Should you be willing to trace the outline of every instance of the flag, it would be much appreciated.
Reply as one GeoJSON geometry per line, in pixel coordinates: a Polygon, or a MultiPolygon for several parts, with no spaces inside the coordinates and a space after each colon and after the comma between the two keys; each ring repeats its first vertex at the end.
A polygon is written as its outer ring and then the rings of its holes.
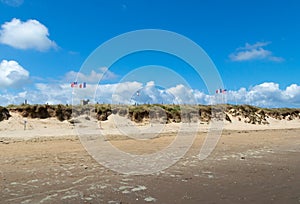
{"type": "Polygon", "coordinates": [[[217,89],[216,92],[216,94],[221,93],[226,93],[227,91],[227,89],[217,89]]]}
{"type": "Polygon", "coordinates": [[[72,89],[73,88],[77,86],[77,82],[72,82],[71,85],[72,89]]]}
{"type": "Polygon", "coordinates": [[[86,82],[85,82],[78,84],[78,82],[72,82],[71,85],[72,88],[78,88],[76,87],[81,88],[86,88],[86,82]]]}

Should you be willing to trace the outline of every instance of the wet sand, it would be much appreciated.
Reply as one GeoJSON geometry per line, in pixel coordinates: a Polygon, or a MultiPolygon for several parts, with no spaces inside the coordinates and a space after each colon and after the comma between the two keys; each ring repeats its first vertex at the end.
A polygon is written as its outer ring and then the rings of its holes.
{"type": "MultiPolygon", "coordinates": [[[[300,203],[300,129],[287,129],[285,130],[275,130],[235,131],[225,130],[216,148],[208,158],[202,161],[198,160],[197,155],[205,137],[205,133],[199,133],[190,151],[177,163],[164,171],[150,175],[137,176],[123,175],[112,171],[97,163],[84,149],[79,140],[75,137],[40,138],[27,141],[0,141],[0,197],[1,203],[135,203],[282,203],[300,203]]],[[[125,151],[138,154],[146,153],[160,149],[171,142],[174,137],[171,133],[151,140],[151,145],[144,143],[137,145],[134,141],[115,138],[111,142],[117,147],[125,151]]]]}

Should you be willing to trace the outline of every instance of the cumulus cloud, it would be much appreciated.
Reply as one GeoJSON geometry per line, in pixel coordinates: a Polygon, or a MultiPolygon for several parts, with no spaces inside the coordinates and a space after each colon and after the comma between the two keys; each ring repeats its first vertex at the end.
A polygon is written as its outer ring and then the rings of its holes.
{"type": "Polygon", "coordinates": [[[246,43],[244,47],[237,48],[235,52],[229,55],[230,60],[233,61],[242,61],[261,60],[266,60],[276,62],[280,62],[284,60],[284,59],[280,57],[274,56],[272,52],[264,48],[266,46],[270,44],[270,42],[258,42],[252,45],[248,43],[246,43]]]}
{"type": "Polygon", "coordinates": [[[71,88],[69,83],[54,84],[36,83],[34,89],[22,91],[14,94],[6,93],[0,94],[0,105],[15,104],[23,103],[26,98],[29,103],[42,103],[56,104],[60,103],[65,104],[77,104],[83,99],[90,99],[92,103],[97,103],[132,104],[136,103],[141,104],[155,104],[159,103],[170,104],[214,104],[218,103],[243,104],[247,104],[265,107],[300,107],[300,86],[296,84],[292,84],[284,88],[280,88],[279,83],[267,82],[248,88],[243,87],[237,90],[229,90],[224,94],[216,94],[210,95],[196,89],[192,89],[181,84],[172,87],[164,88],[158,86],[152,81],[145,84],[139,82],[133,81],[131,82],[123,82],[111,84],[88,84],[87,88],[71,88]]]}
{"type": "Polygon", "coordinates": [[[186,103],[191,104],[195,104],[197,103],[194,96],[194,90],[190,89],[187,87],[181,84],[178,85],[174,87],[169,88],[168,91],[173,94],[178,102],[178,103],[182,104],[186,103]]]}
{"type": "Polygon", "coordinates": [[[20,104],[24,102],[25,98],[30,104],[47,104],[45,103],[54,104],[66,104],[66,103],[70,104],[72,101],[72,91],[68,88],[64,88],[65,85],[46,84],[44,84],[38,83],[40,84],[36,84],[34,89],[18,92],[20,93],[8,93],[0,94],[0,99],[1,103],[0,105],[16,104],[20,104]]]}
{"type": "Polygon", "coordinates": [[[18,62],[11,60],[12,61],[2,60],[0,64],[0,88],[6,88],[19,86],[26,82],[29,78],[29,72],[21,66],[18,62]]]}
{"type": "Polygon", "coordinates": [[[282,92],[279,88],[279,84],[278,84],[271,82],[266,82],[255,86],[249,90],[246,94],[246,102],[259,105],[270,105],[278,103],[282,101],[282,92]]]}
{"type": "Polygon", "coordinates": [[[58,48],[55,42],[49,39],[49,35],[48,28],[42,24],[38,21],[33,19],[28,20],[25,22],[23,22],[19,19],[13,18],[10,22],[6,22],[1,25],[0,36],[0,43],[5,44],[18,49],[34,49],[39,51],[43,51],[47,50],[51,48],[58,48]]]}
{"type": "Polygon", "coordinates": [[[66,81],[71,81],[69,82],[76,81],[93,83],[97,83],[101,80],[108,80],[117,78],[117,75],[109,70],[105,67],[101,67],[95,70],[91,70],[91,72],[86,74],[79,72],[71,71],[67,73],[66,73],[65,77],[64,77],[66,81]]]}
{"type": "Polygon", "coordinates": [[[293,84],[289,86],[288,86],[285,91],[286,92],[284,92],[286,96],[292,99],[296,99],[298,97],[299,99],[300,95],[300,86],[297,85],[297,84],[293,84]]]}
{"type": "Polygon", "coordinates": [[[233,103],[243,104],[247,104],[266,107],[296,107],[300,105],[300,86],[296,84],[292,84],[284,89],[280,89],[279,83],[270,82],[266,82],[261,84],[253,86],[247,90],[246,88],[241,88],[236,91],[229,91],[226,95],[228,102],[233,103]]]}
{"type": "Polygon", "coordinates": [[[26,92],[21,92],[16,94],[8,93],[0,94],[0,101],[1,101],[0,105],[3,106],[11,104],[20,104],[24,102],[24,97],[26,94],[26,92]]]}
{"type": "Polygon", "coordinates": [[[35,83],[36,90],[33,92],[28,92],[26,96],[29,100],[30,103],[37,103],[37,101],[42,101],[42,103],[55,104],[68,104],[72,103],[72,89],[71,89],[69,84],[65,83],[61,84],[55,84],[37,83],[36,85],[35,83]]]}
{"type": "Polygon", "coordinates": [[[112,103],[116,103],[127,104],[133,103],[133,97],[136,95],[137,91],[141,89],[143,85],[142,84],[142,83],[137,82],[133,81],[135,82],[125,82],[114,84],[109,87],[109,85],[100,85],[99,88],[99,93],[98,97],[100,101],[101,99],[105,98],[101,96],[104,95],[101,93],[106,93],[106,95],[109,95],[108,99],[110,98],[112,101],[112,103]]]}
{"type": "Polygon", "coordinates": [[[176,97],[175,99],[174,95],[167,90],[163,88],[156,85],[154,81],[150,81],[145,84],[146,85],[141,84],[141,87],[134,93],[132,98],[133,102],[135,102],[139,104],[143,104],[143,103],[147,104],[168,103],[175,103],[176,97]]]}

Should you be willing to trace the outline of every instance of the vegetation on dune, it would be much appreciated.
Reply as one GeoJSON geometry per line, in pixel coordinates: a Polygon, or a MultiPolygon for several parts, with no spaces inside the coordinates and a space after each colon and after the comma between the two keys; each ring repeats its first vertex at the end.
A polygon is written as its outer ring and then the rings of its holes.
{"type": "Polygon", "coordinates": [[[115,105],[111,104],[79,105],[74,106],[64,105],[33,105],[24,104],[20,105],[10,105],[6,107],[0,107],[0,121],[10,118],[10,113],[16,112],[24,117],[33,118],[42,118],[40,119],[55,117],[61,121],[67,120],[82,115],[88,115],[102,121],[107,120],[109,115],[116,114],[126,117],[136,122],[143,122],[151,120],[154,120],[161,123],[180,122],[195,122],[199,121],[203,123],[207,123],[213,118],[224,118],[231,123],[231,118],[236,118],[240,121],[252,124],[267,124],[267,118],[272,118],[280,120],[284,119],[289,120],[300,118],[300,109],[286,108],[279,108],[271,109],[263,108],[247,105],[231,105],[227,104],[215,105],[182,105],[160,104],[146,104],[134,106],[135,105],[115,105]]]}
{"type": "Polygon", "coordinates": [[[35,105],[23,104],[18,106],[14,105],[10,105],[6,108],[11,112],[15,112],[20,113],[21,116],[31,118],[38,118],[43,119],[52,117],[56,117],[58,120],[62,121],[70,119],[72,115],[72,107],[64,105],[43,105],[37,104],[35,105]]]}
{"type": "Polygon", "coordinates": [[[12,115],[10,115],[8,109],[0,106],[0,121],[10,119],[8,118],[12,115]]]}
{"type": "Polygon", "coordinates": [[[299,118],[300,113],[300,109],[283,108],[278,108],[276,109],[267,109],[266,112],[269,116],[280,120],[284,119],[291,120],[296,119],[294,118],[299,118]]]}
{"type": "Polygon", "coordinates": [[[112,114],[112,109],[110,104],[96,104],[94,107],[94,111],[96,115],[96,118],[101,121],[103,121],[107,120],[108,116],[112,114]]]}

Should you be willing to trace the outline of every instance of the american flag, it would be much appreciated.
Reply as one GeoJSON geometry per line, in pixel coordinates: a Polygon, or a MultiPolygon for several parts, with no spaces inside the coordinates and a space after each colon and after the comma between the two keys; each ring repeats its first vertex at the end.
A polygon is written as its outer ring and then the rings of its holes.
{"type": "Polygon", "coordinates": [[[71,85],[72,88],[78,88],[76,87],[82,88],[86,88],[86,82],[80,83],[78,86],[78,82],[72,82],[71,85]]]}
{"type": "Polygon", "coordinates": [[[72,82],[71,85],[72,88],[77,87],[78,82],[77,84],[77,82],[72,82]]]}
{"type": "Polygon", "coordinates": [[[219,93],[226,93],[228,91],[225,89],[217,89],[216,91],[217,95],[219,93]]]}

